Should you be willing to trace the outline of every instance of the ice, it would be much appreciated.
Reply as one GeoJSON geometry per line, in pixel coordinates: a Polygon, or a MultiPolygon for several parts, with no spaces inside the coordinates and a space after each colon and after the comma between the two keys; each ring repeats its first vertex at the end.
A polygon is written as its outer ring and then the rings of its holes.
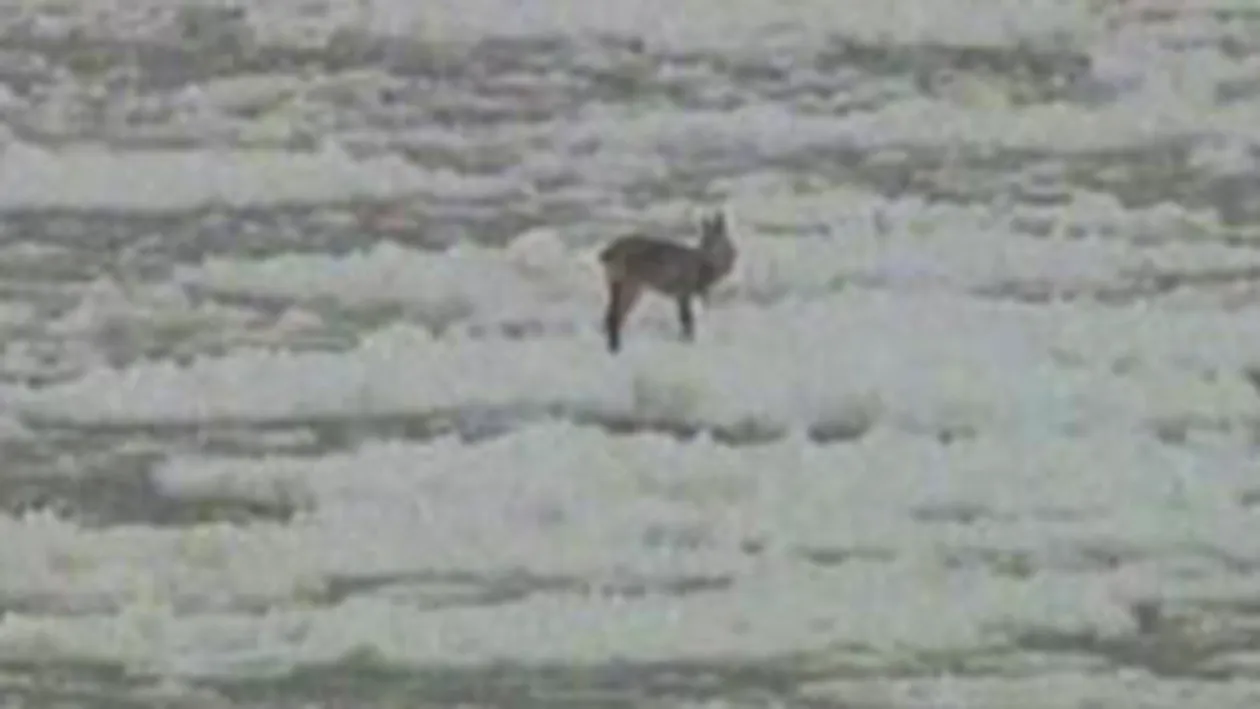
{"type": "Polygon", "coordinates": [[[278,105],[299,95],[306,86],[300,77],[283,73],[265,74],[259,73],[216,79],[185,88],[179,96],[179,102],[185,109],[211,108],[227,112],[247,113],[251,111],[261,111],[278,105]]]}
{"type": "Polygon", "coordinates": [[[1229,598],[1244,593],[1224,558],[1255,555],[1256,521],[1235,496],[1251,487],[1247,446],[1183,449],[1130,437],[1031,434],[1018,439],[983,437],[951,444],[888,431],[845,446],[818,447],[797,438],[746,450],[649,434],[623,436],[551,422],[471,446],[449,438],[430,443],[381,442],[317,459],[277,456],[255,459],[189,456],[169,462],[156,473],[161,490],[176,496],[229,495],[298,502],[305,510],[296,524],[91,531],[45,516],[0,519],[7,542],[0,552],[0,593],[98,614],[61,617],[8,613],[0,627],[0,655],[114,660],[137,672],[179,675],[268,674],[366,651],[393,663],[437,663],[650,661],[660,657],[731,660],[815,649],[859,659],[868,667],[896,666],[925,651],[994,652],[1026,632],[1083,634],[1123,641],[1134,632],[1131,603],[1141,597],[1229,598]],[[489,577],[511,568],[581,582],[559,588],[543,586],[516,603],[422,611],[406,599],[439,592],[446,572],[489,577]],[[625,599],[617,584],[637,580],[646,584],[696,574],[729,579],[729,585],[677,596],[661,590],[625,599]],[[394,579],[377,590],[323,606],[310,603],[333,592],[335,578],[394,579]],[[1199,569],[1190,577],[1133,574],[1157,560],[1199,569]],[[228,599],[270,609],[260,614],[227,612],[228,599]],[[807,560],[830,552],[855,558],[825,566],[807,560]],[[940,517],[952,508],[973,517],[940,517]]]}
{"type": "Polygon", "coordinates": [[[259,261],[217,259],[181,272],[182,283],[213,292],[359,307],[393,303],[441,336],[402,325],[370,335],[352,355],[255,352],[199,361],[186,369],[158,363],[91,375],[28,399],[31,413],[56,420],[153,422],[161,420],[294,419],[500,408],[564,412],[569,416],[725,427],[749,424],[775,429],[848,427],[860,430],[875,422],[927,432],[1044,423],[1067,428],[1115,423],[1116,413],[1138,426],[1230,428],[1257,405],[1246,376],[1260,332],[1248,324],[1250,308],[1225,313],[1190,304],[1152,311],[1141,303],[1098,309],[1094,298],[1151,287],[1161,279],[1227,278],[1260,266],[1252,249],[1160,238],[1183,233],[1191,215],[1165,205],[1128,213],[1113,202],[1081,195],[1068,227],[1094,235],[1077,239],[1018,237],[1003,218],[975,209],[872,200],[869,196],[765,194],[760,201],[738,191],[740,263],[702,319],[700,342],[689,348],[660,341],[676,328],[668,302],[648,298],[631,323],[628,354],[615,362],[604,355],[596,327],[603,303],[591,247],[568,248],[555,232],[527,232],[503,250],[465,246],[442,252],[421,252],[386,243],[346,257],[286,255],[259,261]],[[480,337],[470,327],[533,321],[552,333],[578,333],[574,338],[543,337],[504,351],[493,329],[480,337]],[[818,223],[831,233],[785,241],[764,231],[792,215],[818,223]],[[1061,299],[1050,307],[959,297],[966,292],[1061,299]]]}
{"type": "MultiPolygon", "coordinates": [[[[1008,148],[1072,154],[1131,148],[1152,142],[1208,138],[1245,144],[1257,142],[1255,100],[1218,101],[1219,87],[1236,80],[1237,66],[1215,51],[1190,61],[1178,54],[1179,63],[1161,72],[1149,71],[1122,87],[1126,98],[1094,105],[1053,102],[1024,107],[1007,105],[1006,100],[972,101],[968,97],[976,92],[993,93],[995,88],[979,84],[969,93],[943,97],[904,97],[874,109],[841,116],[802,113],[782,104],[748,103],[729,111],[680,111],[675,108],[593,106],[554,122],[552,141],[565,146],[599,143],[601,150],[589,156],[574,155],[575,169],[588,178],[604,182],[627,179],[627,173],[650,172],[658,163],[651,158],[660,155],[770,157],[849,146],[870,149],[922,147],[984,151],[1008,148]]],[[[836,86],[835,77],[817,77],[804,69],[794,82],[820,81],[839,95],[850,95],[856,89],[836,86]]],[[[1119,55],[1128,59],[1133,50],[1124,49],[1119,55]]]]}
{"type": "Polygon", "coordinates": [[[1114,542],[1133,553],[1156,555],[1179,548],[1160,535],[1229,548],[1227,553],[1243,555],[1254,545],[1236,532],[1255,525],[1238,501],[1249,488],[1247,457],[1243,446],[1181,449],[1100,432],[1084,438],[1031,433],[1016,439],[983,436],[946,446],[933,439],[896,432],[876,432],[850,446],[816,448],[795,438],[751,450],[682,442],[651,435],[615,439],[597,430],[552,424],[466,448],[451,440],[435,444],[379,444],[317,462],[283,457],[251,462],[230,458],[179,459],[156,472],[156,483],[168,494],[193,498],[226,496],[270,502],[295,502],[319,518],[350,508],[379,511],[399,510],[399,517],[443,529],[499,524],[504,546],[526,528],[578,525],[585,531],[568,538],[636,539],[656,523],[697,529],[699,548],[737,549],[746,538],[759,538],[778,550],[815,546],[889,549],[891,553],[920,553],[939,544],[932,511],[977,517],[968,530],[959,527],[946,545],[1028,549],[1051,540],[1047,548],[1032,553],[1044,563],[1064,562],[1093,543],[1114,542]],[[1215,524],[1193,517],[1191,526],[1172,523],[1180,514],[1215,516],[1215,524]],[[475,520],[459,520],[475,502],[486,515],[475,520]],[[911,514],[922,515],[922,524],[905,525],[911,514]],[[660,505],[641,505],[642,497],[659,498],[660,505]],[[1093,521],[1069,527],[1074,515],[1093,521]],[[1099,468],[1109,471],[1105,482],[1096,478],[1099,468]],[[703,516],[680,514],[689,508],[703,516]]]}
{"type": "Polygon", "coordinates": [[[6,390],[0,387],[0,442],[15,440],[30,440],[31,432],[10,410],[6,400],[6,390]]]}
{"type": "MultiPolygon", "coordinates": [[[[545,295],[545,289],[562,286],[531,278],[527,260],[519,267],[500,249],[485,249],[474,246],[460,246],[442,254],[410,250],[388,241],[369,248],[343,257],[300,255],[283,255],[260,261],[242,261],[238,259],[211,259],[197,268],[182,268],[177,278],[184,284],[211,293],[286,299],[298,303],[329,302],[348,307],[399,305],[427,323],[443,324],[477,313],[505,313],[524,294],[534,295],[534,301],[545,295]]],[[[542,263],[546,276],[562,276],[564,271],[542,263]]]]}
{"type": "Polygon", "coordinates": [[[0,160],[0,209],[71,209],[128,210],[157,212],[215,207],[250,207],[364,200],[382,200],[417,194],[456,198],[498,187],[470,178],[459,178],[438,172],[430,173],[397,157],[356,159],[334,146],[315,153],[291,153],[269,150],[225,151],[219,150],[193,151],[183,150],[109,151],[89,146],[67,146],[56,151],[17,142],[8,146],[0,160]],[[120,173],[140,176],[131,180],[118,180],[120,173]]]}
{"type": "MultiPolygon", "coordinates": [[[[732,592],[677,599],[641,599],[630,605],[615,597],[538,598],[502,607],[455,609],[439,614],[418,612],[386,599],[357,599],[326,610],[274,610],[255,618],[214,614],[182,618],[160,608],[142,609],[110,618],[36,619],[10,614],[0,624],[0,654],[38,650],[43,654],[118,661],[137,672],[192,676],[276,674],[296,661],[318,664],[365,652],[406,664],[480,665],[510,659],[526,663],[644,662],[665,655],[686,660],[739,660],[786,654],[803,648],[826,649],[838,632],[872,658],[889,657],[910,647],[963,651],[1000,643],[1000,634],[983,632],[983,621],[999,622],[1057,605],[1054,597],[1068,589],[1016,581],[978,586],[956,579],[957,588],[938,587],[939,594],[917,592],[913,571],[885,570],[859,565],[845,573],[815,578],[769,574],[732,592]]],[[[1074,606],[1086,624],[1107,632],[1121,624],[1116,608],[1074,606]]]]}
{"type": "MultiPolygon", "coordinates": [[[[642,34],[676,47],[733,47],[770,28],[795,30],[787,36],[794,41],[840,32],[866,41],[967,43],[981,45],[1008,45],[1035,38],[1044,41],[1091,34],[1106,15],[1138,12],[1152,3],[1137,3],[1139,9],[1073,0],[952,0],[932,12],[923,12],[921,0],[899,0],[872,5],[839,5],[821,0],[798,0],[788,3],[762,1],[746,3],[735,13],[718,0],[686,0],[680,3],[652,0],[574,2],[570,0],[478,0],[469,3],[447,0],[419,5],[401,0],[377,0],[355,3],[329,3],[316,14],[302,0],[278,0],[265,6],[250,6],[249,25],[266,39],[289,38],[293,42],[340,26],[386,34],[431,37],[446,41],[494,36],[514,37],[565,34],[642,34]]],[[[42,22],[109,21],[114,32],[152,22],[145,9],[168,7],[154,0],[132,3],[105,0],[77,3],[73,12],[55,0],[22,3],[27,13],[41,12],[42,22]],[[55,7],[61,16],[46,11],[55,7]]],[[[1237,1],[1214,0],[1210,2],[1176,3],[1168,9],[1190,13],[1241,7],[1237,1]]],[[[218,0],[199,0],[182,4],[192,7],[222,7],[218,0]]]]}
{"type": "Polygon", "coordinates": [[[1001,427],[1167,424],[1229,428],[1260,410],[1260,401],[1246,379],[1260,335],[1247,313],[1147,312],[1140,306],[1101,311],[1082,302],[1041,309],[1016,303],[986,303],[927,293],[920,296],[857,292],[807,300],[788,299],[767,308],[736,304],[707,311],[701,341],[692,346],[667,341],[677,336],[653,333],[646,315],[628,333],[628,350],[622,358],[609,358],[592,320],[574,338],[526,340],[506,350],[496,338],[432,337],[427,331],[399,325],[371,334],[351,353],[288,353],[257,350],[195,360],[186,367],[166,362],[141,363],[117,371],[94,370],[75,381],[22,395],[23,408],[32,416],[56,421],[151,423],[166,421],[296,420],[468,410],[516,409],[561,412],[569,416],[726,427],[749,425],[779,429],[866,427],[868,421],[930,431],[1001,427]]]}
{"type": "MultiPolygon", "coordinates": [[[[315,140],[316,150],[116,150],[73,140],[53,149],[7,134],[0,164],[0,209],[168,212],[384,201],[391,209],[351,252],[216,252],[136,275],[128,253],[57,291],[56,306],[0,309],[4,382],[0,387],[0,661],[114,662],[133,675],[243,678],[347,659],[397,668],[629,665],[782,659],[848,680],[812,684],[810,698],[854,706],[1253,706],[1248,682],[1181,682],[1152,672],[1253,673],[1257,542],[1255,435],[1260,410],[1255,233],[1210,191],[1246,185],[1256,166],[1255,61],[1237,52],[1248,6],[1236,2],[1116,3],[1058,0],[893,0],[877,3],[657,0],[403,2],[275,0],[226,22],[244,50],[202,82],[143,89],[110,110],[173,103],[176,125],[135,125],[136,134],[284,142],[297,131],[315,140]],[[620,356],[609,355],[598,327],[606,295],[594,254],[622,232],[693,239],[698,212],[727,208],[741,257],[701,310],[697,342],[679,343],[673,303],[648,296],[630,320],[620,356]],[[182,510],[232,503],[261,513],[244,523],[154,524],[80,517],[72,505],[19,511],[7,476],[33,469],[89,477],[182,510]],[[484,125],[434,125],[429,114],[447,107],[512,109],[510,94],[559,109],[484,125]],[[419,228],[436,222],[460,237],[441,250],[413,249],[419,228]],[[669,96],[628,102],[608,89],[639,82],[669,96]],[[872,192],[881,166],[915,184],[872,192]],[[293,74],[253,60],[293,54],[305,65],[293,74]],[[738,78],[745,65],[783,72],[774,80],[738,78]],[[817,59],[871,49],[850,68],[817,59]],[[530,70],[491,66],[519,50],[530,70]],[[1180,192],[1153,187],[1175,166],[1180,192]],[[906,677],[950,666],[967,676],[906,677]],[[334,328],[338,348],[308,349],[334,328]],[[468,71],[428,75],[469,58],[468,71]]],[[[151,1],[32,2],[19,22],[97,43],[142,40],[164,52],[172,9],[151,1]]],[[[6,291],[24,298],[28,264],[81,263],[94,227],[75,216],[47,228],[64,251],[18,243],[4,251],[6,291]]],[[[0,96],[10,113],[69,129],[82,96],[112,102],[69,70],[52,86],[0,96]]],[[[174,252],[161,228],[135,252],[174,252]]],[[[338,210],[318,226],[351,230],[357,218],[338,210]]]]}
{"type": "Polygon", "coordinates": [[[292,594],[303,567],[267,561],[270,554],[293,559],[292,550],[284,554],[285,542],[292,543],[292,534],[280,528],[201,527],[182,534],[159,533],[140,527],[120,527],[104,533],[93,533],[43,512],[18,519],[0,515],[0,527],[13,543],[0,550],[0,566],[6,573],[0,591],[8,599],[21,599],[43,604],[48,610],[99,612],[156,603],[203,610],[229,606],[251,597],[258,599],[292,594]]]}
{"type": "Polygon", "coordinates": [[[7,337],[13,331],[27,326],[30,322],[38,317],[36,309],[26,304],[9,302],[0,302],[0,337],[7,337]]]}
{"type": "Polygon", "coordinates": [[[331,27],[350,27],[378,33],[437,39],[446,42],[494,37],[551,36],[557,34],[618,35],[649,35],[655,43],[677,48],[732,47],[775,26],[792,28],[789,38],[799,42],[825,33],[842,32],[868,40],[881,39],[894,41],[933,40],[1005,45],[1026,38],[1078,32],[1087,27],[1092,15],[1083,3],[1046,0],[1031,3],[1006,0],[958,0],[939,13],[923,13],[915,0],[849,7],[813,0],[786,3],[758,2],[746,4],[736,13],[716,0],[688,0],[678,3],[650,0],[581,2],[480,0],[469,2],[433,2],[420,6],[400,0],[375,0],[354,5],[340,3],[324,14],[301,13],[296,2],[278,2],[256,8],[249,20],[261,37],[296,39],[328,32],[331,27]]]}
{"type": "MultiPolygon", "coordinates": [[[[588,113],[560,129],[575,142],[601,137],[611,149],[631,154],[637,149],[702,153],[779,155],[846,146],[874,149],[916,147],[967,148],[976,150],[1019,149],[1084,153],[1127,148],[1159,141],[1185,139],[1212,135],[1255,141],[1260,134],[1250,117],[1258,111],[1253,102],[1238,102],[1219,107],[1212,102],[1176,101],[1166,92],[1153,88],[1132,100],[1097,108],[1063,103],[1041,104],[1026,108],[961,104],[932,98],[907,98],[878,109],[841,118],[790,113],[782,106],[750,106],[727,112],[709,114],[698,112],[682,116],[673,110],[656,114],[623,110],[588,113]]],[[[607,172],[607,166],[589,172],[607,172]]]]}
{"type": "Polygon", "coordinates": [[[885,110],[873,112],[854,118],[843,127],[849,141],[870,147],[892,145],[962,145],[980,148],[1015,148],[1081,152],[1130,147],[1155,141],[1181,139],[1210,135],[1235,135],[1251,140],[1257,139],[1256,125],[1248,117],[1257,111],[1255,105],[1244,103],[1213,109],[1210,105],[1170,101],[1166,95],[1155,94],[1111,108],[1090,110],[1061,104],[1044,105],[1023,109],[982,109],[954,106],[924,99],[899,102],[885,110]]]}
{"type": "Polygon", "coordinates": [[[102,277],[82,285],[72,307],[46,323],[47,331],[57,336],[119,336],[129,331],[140,334],[147,330],[158,333],[196,332],[195,338],[209,338],[225,330],[230,331],[247,326],[259,318],[255,315],[212,303],[200,303],[194,306],[182,290],[174,287],[143,285],[102,277]]]}
{"type": "MultiPolygon", "coordinates": [[[[1260,336],[1244,311],[1111,307],[1076,301],[1040,306],[969,298],[947,289],[928,293],[871,291],[788,298],[767,307],[735,300],[707,312],[700,343],[670,344],[643,327],[622,358],[607,357],[596,334],[503,343],[396,326],[373,334],[354,352],[334,354],[239,353],[190,365],[140,364],[118,371],[99,370],[68,384],[12,395],[19,412],[49,421],[158,424],[240,419],[332,418],[515,406],[588,417],[735,427],[753,424],[797,433],[752,449],[645,434],[617,437],[596,427],[554,421],[470,446],[453,437],[424,443],[381,442],[320,458],[178,458],[155,471],[157,490],[174,498],[251,499],[301,510],[291,525],[90,531],[50,518],[5,519],[0,592],[62,607],[122,614],[54,618],[8,614],[0,631],[3,653],[119,659],[139,671],[180,674],[268,672],[364,650],[401,662],[582,661],[770,653],[807,648],[840,634],[866,649],[866,665],[904,663],[905,652],[991,648],[1022,627],[1113,636],[1131,632],[1130,603],[1144,597],[1230,598],[1243,595],[1231,564],[1257,555],[1249,438],[1258,403],[1246,376],[1260,336]],[[627,578],[657,580],[699,574],[732,579],[730,589],[679,599],[621,602],[605,596],[540,596],[508,606],[425,614],[400,602],[425,573],[501,573],[506,568],[579,579],[593,588],[627,578]],[[394,589],[312,610],[303,600],[331,595],[335,578],[395,578],[394,589]],[[821,448],[798,433],[811,426],[848,426],[852,442],[821,448]],[[272,608],[261,620],[225,612],[243,602],[272,608]],[[821,570],[803,559],[853,559],[821,570]]],[[[554,235],[532,232],[497,264],[542,272],[569,264],[554,235]]]]}
{"type": "MultiPolygon", "coordinates": [[[[1128,288],[1139,290],[1161,277],[1228,277],[1260,266],[1260,257],[1251,249],[1211,243],[1186,243],[1185,236],[1217,226],[1206,218],[1168,204],[1127,211],[1112,198],[1089,194],[1074,195],[1067,212],[1041,213],[1026,208],[1007,218],[978,208],[929,205],[917,200],[883,200],[862,192],[795,193],[777,188],[735,185],[731,223],[741,253],[734,274],[718,288],[719,300],[763,300],[824,294],[851,283],[888,288],[997,291],[1049,297],[1086,297],[1128,288]],[[1046,238],[1012,234],[1021,221],[1051,219],[1055,233],[1046,238]],[[772,233],[786,223],[804,224],[820,232],[818,237],[777,238],[772,233]]],[[[398,305],[422,322],[445,326],[464,318],[480,324],[536,318],[589,318],[601,308],[602,289],[593,247],[567,248],[565,235],[542,229],[520,235],[505,250],[462,245],[440,252],[419,251],[386,241],[345,256],[294,254],[259,260],[220,257],[178,271],[177,278],[187,286],[210,293],[281,299],[298,303],[325,302],[347,308],[398,305]]],[[[642,217],[679,224],[682,239],[695,239],[688,215],[671,213],[642,217]]]]}

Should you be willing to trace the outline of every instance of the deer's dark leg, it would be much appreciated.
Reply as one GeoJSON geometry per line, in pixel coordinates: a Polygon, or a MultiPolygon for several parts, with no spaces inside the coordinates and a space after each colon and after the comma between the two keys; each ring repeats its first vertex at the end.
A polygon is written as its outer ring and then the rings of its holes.
{"type": "Polygon", "coordinates": [[[643,289],[642,284],[632,280],[622,279],[609,279],[609,303],[605,318],[605,329],[609,351],[615,353],[619,351],[621,342],[620,332],[628,316],[640,298],[643,289]]]}
{"type": "Polygon", "coordinates": [[[682,337],[684,341],[690,342],[694,340],[695,331],[694,318],[691,296],[682,296],[677,299],[678,311],[682,337]]]}
{"type": "Polygon", "coordinates": [[[622,285],[616,281],[608,281],[608,303],[604,321],[604,326],[607,342],[608,351],[615,354],[620,350],[620,332],[622,321],[622,302],[624,295],[622,285]]]}

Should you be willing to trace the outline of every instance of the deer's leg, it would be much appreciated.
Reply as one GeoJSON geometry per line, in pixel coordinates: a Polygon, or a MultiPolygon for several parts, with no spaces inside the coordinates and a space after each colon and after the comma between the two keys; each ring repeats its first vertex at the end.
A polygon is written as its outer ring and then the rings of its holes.
{"type": "Polygon", "coordinates": [[[695,332],[694,316],[691,298],[690,296],[684,295],[677,298],[678,314],[681,330],[681,334],[684,341],[690,342],[694,340],[695,332]]]}
{"type": "Polygon", "coordinates": [[[619,279],[610,279],[608,283],[608,304],[604,322],[608,350],[613,353],[617,353],[620,349],[621,339],[621,330],[629,313],[635,305],[641,293],[641,285],[619,279]]]}
{"type": "Polygon", "coordinates": [[[620,348],[620,333],[621,321],[619,313],[622,296],[622,288],[619,282],[610,280],[608,284],[608,302],[604,322],[604,326],[609,352],[614,353],[618,352],[620,348]]]}

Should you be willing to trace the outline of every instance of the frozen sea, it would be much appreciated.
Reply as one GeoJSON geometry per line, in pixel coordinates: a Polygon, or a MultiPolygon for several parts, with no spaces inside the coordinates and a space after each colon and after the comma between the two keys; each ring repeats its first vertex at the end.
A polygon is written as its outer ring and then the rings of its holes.
{"type": "Polygon", "coordinates": [[[0,708],[366,708],[1255,709],[1260,700],[1260,10],[1253,0],[262,0],[231,7],[202,0],[0,0],[0,708]],[[741,260],[699,316],[698,342],[680,343],[669,302],[645,298],[615,359],[603,349],[597,250],[633,230],[690,239],[700,214],[728,209],[741,260]]]}

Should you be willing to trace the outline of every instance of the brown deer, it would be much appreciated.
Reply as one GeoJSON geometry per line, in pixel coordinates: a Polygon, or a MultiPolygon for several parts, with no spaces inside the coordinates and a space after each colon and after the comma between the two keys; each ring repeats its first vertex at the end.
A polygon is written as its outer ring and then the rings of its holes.
{"type": "Polygon", "coordinates": [[[620,237],[599,253],[608,289],[608,303],[604,323],[608,350],[615,355],[620,349],[622,328],[645,288],[676,299],[682,338],[686,341],[694,341],[695,327],[692,302],[695,297],[705,300],[711,287],[731,272],[738,253],[728,234],[724,215],[719,211],[714,216],[702,219],[700,243],[694,247],[662,239],[633,235],[620,237]]]}

